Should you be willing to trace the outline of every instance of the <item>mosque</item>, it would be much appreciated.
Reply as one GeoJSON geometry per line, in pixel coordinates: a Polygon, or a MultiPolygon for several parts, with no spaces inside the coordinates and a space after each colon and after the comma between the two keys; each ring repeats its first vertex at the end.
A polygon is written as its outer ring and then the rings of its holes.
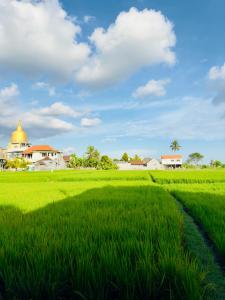
{"type": "Polygon", "coordinates": [[[63,154],[61,151],[57,150],[52,147],[48,145],[34,145],[32,146],[28,139],[26,132],[23,129],[21,120],[18,125],[15,131],[11,134],[11,138],[9,143],[6,149],[0,148],[0,164],[5,160],[11,160],[15,158],[23,158],[29,162],[31,168],[38,170],[61,169],[67,168],[63,159],[63,154]]]}
{"type": "Polygon", "coordinates": [[[9,143],[6,151],[8,160],[9,159],[12,159],[16,157],[22,157],[25,150],[31,146],[31,145],[28,141],[27,135],[26,134],[22,127],[22,123],[20,120],[19,122],[16,130],[12,133],[10,142],[9,143]]]}

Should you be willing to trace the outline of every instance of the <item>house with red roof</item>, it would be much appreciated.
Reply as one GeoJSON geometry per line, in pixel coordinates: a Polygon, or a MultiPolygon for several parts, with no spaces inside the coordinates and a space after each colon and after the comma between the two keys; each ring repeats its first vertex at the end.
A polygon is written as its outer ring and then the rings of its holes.
{"type": "Polygon", "coordinates": [[[62,153],[54,148],[48,145],[35,145],[28,148],[24,151],[22,155],[28,162],[35,163],[38,161],[42,160],[45,158],[49,158],[53,160],[60,159],[62,158],[62,153]]]}
{"type": "Polygon", "coordinates": [[[182,167],[182,157],[183,159],[182,155],[175,154],[173,155],[162,155],[161,158],[161,162],[164,167],[169,168],[178,168],[182,167]]]}

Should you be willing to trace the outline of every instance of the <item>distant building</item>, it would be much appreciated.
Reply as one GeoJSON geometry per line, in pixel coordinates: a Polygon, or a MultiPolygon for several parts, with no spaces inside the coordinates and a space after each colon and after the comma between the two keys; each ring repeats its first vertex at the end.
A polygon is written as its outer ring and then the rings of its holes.
{"type": "Polygon", "coordinates": [[[70,161],[71,156],[69,155],[65,155],[64,154],[63,159],[66,165],[68,165],[70,161]]]}
{"type": "Polygon", "coordinates": [[[40,171],[56,170],[59,169],[65,169],[66,167],[64,162],[63,159],[58,160],[54,159],[49,158],[51,157],[46,156],[46,157],[38,161],[34,162],[30,168],[31,170],[40,171]]]}
{"type": "Polygon", "coordinates": [[[163,168],[163,167],[158,160],[150,158],[146,158],[141,161],[133,161],[129,162],[117,161],[116,163],[120,171],[121,170],[162,170],[163,168]]]}
{"type": "Polygon", "coordinates": [[[161,161],[162,165],[166,167],[167,168],[178,168],[182,167],[182,155],[162,155],[161,157],[161,161]]]}
{"type": "Polygon", "coordinates": [[[7,153],[6,155],[6,150],[2,148],[0,148],[0,169],[1,171],[4,167],[6,163],[7,153]]]}
{"type": "Polygon", "coordinates": [[[63,158],[63,155],[61,151],[57,150],[52,147],[48,145],[37,145],[31,146],[28,140],[26,132],[23,130],[21,121],[20,120],[16,129],[12,134],[7,149],[0,148],[0,168],[3,167],[7,159],[11,160],[15,158],[23,158],[30,163],[29,168],[30,170],[45,169],[50,169],[48,170],[57,169],[66,169],[67,165],[63,158]]]}
{"type": "Polygon", "coordinates": [[[55,159],[62,158],[62,153],[59,151],[48,145],[36,145],[28,148],[22,153],[22,156],[29,162],[34,163],[38,161],[44,159],[42,158],[48,157],[52,159],[55,159]]]}
{"type": "Polygon", "coordinates": [[[62,152],[59,151],[48,145],[36,145],[30,147],[23,152],[23,156],[26,160],[32,164],[30,168],[32,170],[46,170],[65,169],[67,168],[65,161],[64,161],[62,152]]]}
{"type": "Polygon", "coordinates": [[[22,127],[22,124],[20,120],[19,122],[16,130],[12,133],[10,141],[6,150],[8,159],[12,159],[16,157],[22,157],[23,152],[28,148],[30,147],[30,143],[29,142],[26,134],[22,127]]]}

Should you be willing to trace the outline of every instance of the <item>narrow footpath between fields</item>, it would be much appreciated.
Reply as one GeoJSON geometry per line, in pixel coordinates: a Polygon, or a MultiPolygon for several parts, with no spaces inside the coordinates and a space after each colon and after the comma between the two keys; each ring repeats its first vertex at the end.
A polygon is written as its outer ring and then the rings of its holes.
{"type": "Polygon", "coordinates": [[[155,185],[162,187],[172,198],[176,202],[184,217],[184,245],[187,249],[208,272],[207,276],[208,281],[215,284],[216,288],[215,295],[216,299],[225,299],[225,266],[222,258],[219,254],[215,245],[213,241],[205,230],[202,224],[198,222],[195,217],[191,214],[190,210],[184,205],[181,199],[174,193],[165,187],[161,184],[156,183],[154,178],[152,174],[149,174],[151,182],[155,185]]]}

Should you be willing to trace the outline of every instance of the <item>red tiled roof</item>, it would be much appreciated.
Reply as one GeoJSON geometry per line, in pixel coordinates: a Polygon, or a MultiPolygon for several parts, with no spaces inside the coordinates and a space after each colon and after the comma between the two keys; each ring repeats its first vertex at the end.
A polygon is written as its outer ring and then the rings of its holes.
{"type": "Polygon", "coordinates": [[[162,154],[161,159],[181,159],[182,157],[182,155],[163,155],[162,154]]]}
{"type": "Polygon", "coordinates": [[[70,155],[66,155],[64,156],[63,157],[63,158],[65,162],[69,162],[70,160],[70,155]]]}
{"type": "Polygon", "coordinates": [[[25,154],[30,154],[36,151],[45,151],[52,152],[56,153],[59,152],[59,151],[55,149],[48,145],[35,145],[37,146],[32,146],[27,149],[22,153],[25,154]]]}
{"type": "Polygon", "coordinates": [[[144,165],[144,162],[142,161],[131,161],[131,165],[144,165]]]}

